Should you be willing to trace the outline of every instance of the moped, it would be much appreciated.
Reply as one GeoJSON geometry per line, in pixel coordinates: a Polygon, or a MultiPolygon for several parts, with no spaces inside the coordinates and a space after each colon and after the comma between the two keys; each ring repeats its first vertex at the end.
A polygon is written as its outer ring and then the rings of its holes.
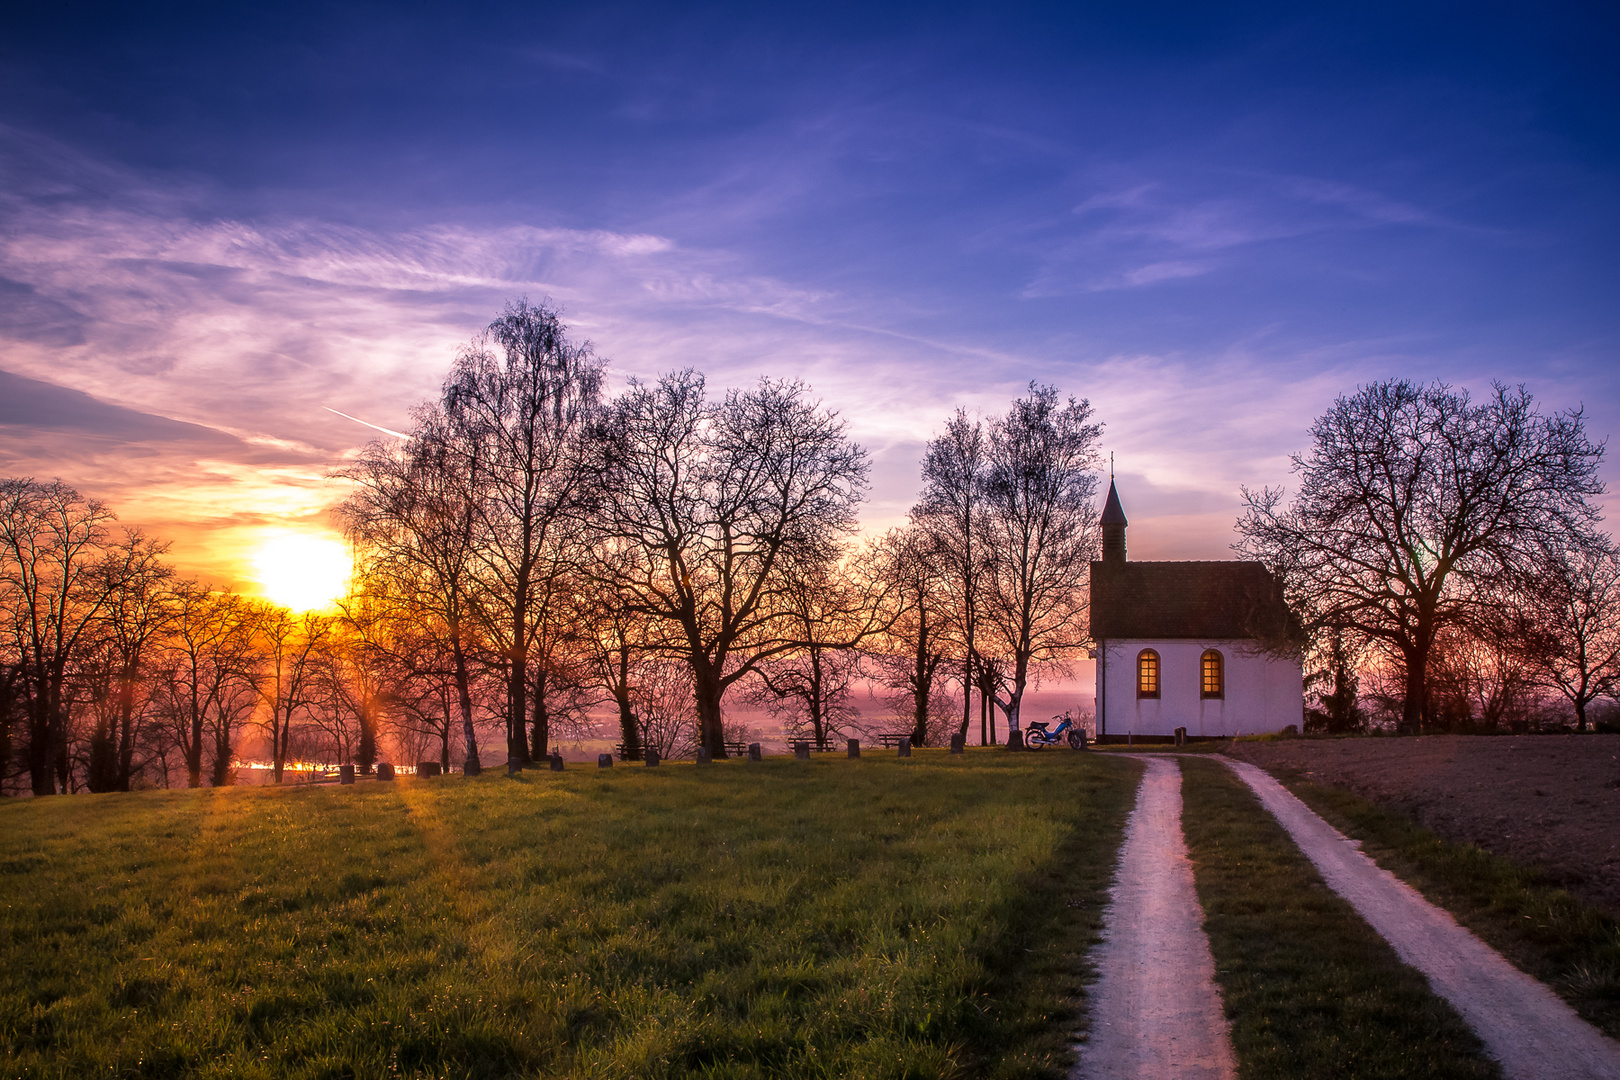
{"type": "Polygon", "coordinates": [[[1049,745],[1058,745],[1066,739],[1071,748],[1083,749],[1085,745],[1085,732],[1081,729],[1074,727],[1073,720],[1068,711],[1063,714],[1053,716],[1052,720],[1061,721],[1055,730],[1047,731],[1048,722],[1029,722],[1024,738],[1025,746],[1029,749],[1036,750],[1049,745]]]}

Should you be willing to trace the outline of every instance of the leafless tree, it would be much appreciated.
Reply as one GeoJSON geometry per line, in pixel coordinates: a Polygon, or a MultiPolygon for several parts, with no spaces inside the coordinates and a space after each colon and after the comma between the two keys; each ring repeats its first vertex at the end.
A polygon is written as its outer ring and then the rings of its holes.
{"type": "Polygon", "coordinates": [[[984,584],[984,631],[992,640],[995,654],[1006,664],[1006,678],[995,700],[1006,716],[1010,735],[1018,730],[1021,701],[1030,681],[1043,670],[1061,670],[1065,659],[1086,645],[1085,584],[1099,539],[1094,499],[1098,482],[1100,424],[1093,423],[1090,403],[1072,398],[1061,401],[1055,388],[1031,383],[1029,395],[1014,402],[1007,414],[990,423],[983,488],[988,554],[984,584]]]}
{"type": "Polygon", "coordinates": [[[604,365],[588,343],[570,342],[557,310],[520,302],[510,306],[455,362],[444,388],[443,412],[449,434],[447,466],[469,480],[482,530],[474,548],[486,585],[487,631],[507,676],[508,754],[528,760],[532,749],[544,754],[548,735],[545,697],[532,704],[530,690],[537,677],[530,664],[532,650],[558,618],[567,598],[560,596],[555,576],[570,569],[558,549],[573,540],[586,477],[582,436],[598,405],[604,365]],[[531,704],[539,705],[534,739],[524,739],[531,704]]]}
{"type": "MultiPolygon", "coordinates": [[[[984,424],[959,408],[942,435],[928,443],[922,466],[923,489],[911,514],[912,522],[928,534],[928,557],[948,570],[939,580],[949,594],[949,615],[960,644],[960,679],[963,696],[960,733],[965,739],[971,720],[972,691],[977,683],[980,608],[989,552],[985,539],[988,529],[983,493],[988,466],[989,445],[984,424]]],[[[935,642],[945,641],[938,619],[926,637],[935,642]]],[[[929,689],[918,698],[916,707],[924,710],[932,692],[932,672],[929,689]]],[[[981,729],[981,744],[987,740],[981,729]]]]}
{"type": "Polygon", "coordinates": [[[162,687],[165,709],[186,764],[189,787],[201,786],[205,748],[213,750],[211,775],[216,784],[228,779],[235,732],[250,714],[258,695],[255,625],[247,603],[235,594],[213,590],[194,581],[182,581],[173,589],[173,612],[164,643],[166,677],[162,687]]]}
{"type": "Polygon", "coordinates": [[[17,671],[26,718],[27,764],[33,794],[42,796],[70,790],[68,685],[71,668],[81,648],[94,635],[109,596],[109,583],[102,564],[107,524],[115,516],[100,502],[85,499],[60,481],[42,483],[29,479],[0,479],[0,612],[4,612],[3,632],[17,671]]]}
{"type": "MultiPolygon", "coordinates": [[[[479,667],[482,583],[477,572],[485,517],[477,490],[479,445],[431,406],[417,411],[416,431],[404,444],[373,443],[344,474],[356,487],[338,510],[357,552],[357,576],[371,600],[368,608],[417,628],[404,634],[415,640],[425,631],[445,648],[449,677],[454,684],[468,772],[477,774],[479,758],[473,691],[479,667]]],[[[406,669],[417,666],[412,659],[400,658],[406,669]]]]}
{"type": "Polygon", "coordinates": [[[96,631],[93,653],[79,667],[96,669],[95,720],[87,751],[86,786],[93,792],[130,790],[132,779],[141,767],[138,759],[153,697],[154,660],[172,612],[169,588],[174,569],[163,560],[169,544],[148,539],[140,530],[126,530],[122,540],[107,547],[99,566],[103,579],[96,589],[107,597],[96,631]]]}
{"type": "Polygon", "coordinates": [[[787,734],[822,743],[838,735],[860,715],[850,695],[860,675],[860,656],[851,643],[867,637],[880,616],[874,611],[869,590],[849,576],[850,567],[818,562],[805,569],[796,568],[788,574],[783,594],[786,605],[785,620],[791,624],[799,647],[761,661],[756,668],[757,679],[751,698],[784,723],[787,734]]]}
{"type": "Polygon", "coordinates": [[[284,608],[266,605],[256,623],[263,666],[260,688],[265,708],[264,724],[268,730],[272,752],[273,781],[280,785],[291,750],[292,735],[297,721],[317,704],[317,678],[322,666],[322,653],[332,640],[333,618],[313,610],[296,615],[284,608]]]}
{"type": "Polygon", "coordinates": [[[1313,450],[1293,458],[1301,489],[1286,507],[1281,489],[1244,490],[1245,512],[1238,522],[1240,551],[1267,564],[1283,581],[1293,609],[1304,616],[1307,630],[1339,626],[1387,649],[1403,665],[1405,680],[1401,730],[1416,731],[1425,717],[1431,654],[1443,629],[1466,623],[1507,579],[1526,578],[1553,553],[1590,542],[1599,515],[1586,500],[1603,492],[1596,472],[1604,450],[1587,439],[1580,410],[1543,415],[1523,387],[1496,386],[1482,403],[1449,386],[1393,380],[1367,386],[1339,401],[1312,426],[1313,450]]]}
{"type": "Polygon", "coordinates": [[[721,403],[706,401],[702,376],[686,371],[664,377],[653,387],[635,383],[612,404],[597,441],[596,542],[614,553],[612,559],[594,561],[589,571],[650,623],[650,647],[690,663],[703,743],[717,759],[725,755],[722,700],[727,689],[768,660],[801,646],[792,617],[791,579],[837,559],[842,541],[855,527],[855,508],[866,485],[866,454],[847,437],[845,423],[810,399],[804,385],[763,380],[754,391],[729,391],[721,403]]]}
{"type": "Polygon", "coordinates": [[[1599,698],[1620,693],[1620,556],[1607,541],[1558,552],[1512,602],[1513,636],[1520,657],[1540,685],[1566,698],[1574,709],[1578,731],[1586,731],[1589,706],[1599,698]]]}
{"type": "Polygon", "coordinates": [[[865,647],[869,667],[880,684],[896,692],[898,710],[910,718],[914,746],[926,743],[938,707],[940,670],[948,655],[949,639],[947,632],[951,574],[960,567],[941,547],[945,541],[936,530],[914,524],[890,530],[873,545],[869,553],[870,575],[883,581],[894,606],[887,628],[865,647]]]}

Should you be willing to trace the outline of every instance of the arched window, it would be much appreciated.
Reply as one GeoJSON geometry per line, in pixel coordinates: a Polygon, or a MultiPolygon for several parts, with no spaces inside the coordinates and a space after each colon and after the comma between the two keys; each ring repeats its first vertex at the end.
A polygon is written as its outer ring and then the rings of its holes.
{"type": "Polygon", "coordinates": [[[1214,649],[1203,652],[1201,659],[1201,698],[1224,698],[1224,667],[1222,654],[1214,649]]]}
{"type": "Polygon", "coordinates": [[[1137,659],[1138,675],[1138,698],[1160,698],[1160,661],[1159,654],[1150,648],[1140,652],[1137,659]]]}

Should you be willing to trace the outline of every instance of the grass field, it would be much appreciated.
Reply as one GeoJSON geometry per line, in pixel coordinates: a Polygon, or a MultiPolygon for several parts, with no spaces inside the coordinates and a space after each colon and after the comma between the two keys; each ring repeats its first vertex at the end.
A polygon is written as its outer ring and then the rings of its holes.
{"type": "Polygon", "coordinates": [[[1279,769],[1274,772],[1301,800],[1346,834],[1363,841],[1363,852],[1452,914],[1521,969],[1543,981],[1589,1021],[1612,1037],[1620,1037],[1620,922],[1531,870],[1473,845],[1448,842],[1430,830],[1346,790],[1307,782],[1295,771],[1279,769]]]}
{"type": "Polygon", "coordinates": [[[1139,767],[1100,755],[969,753],[964,759],[922,750],[914,758],[623,767],[299,789],[229,789],[25,800],[0,806],[0,1035],[6,1076],[583,1077],[1055,1077],[1063,1074],[1086,951],[1094,939],[1139,767]]]}
{"type": "Polygon", "coordinates": [[[1430,1078],[1434,1080],[1499,1077],[1500,1070],[1459,1016],[1429,989],[1423,975],[1403,965],[1391,947],[1327,886],[1274,818],[1224,765],[1212,759],[1183,758],[1183,822],[1241,1075],[1247,1080],[1430,1078]]]}

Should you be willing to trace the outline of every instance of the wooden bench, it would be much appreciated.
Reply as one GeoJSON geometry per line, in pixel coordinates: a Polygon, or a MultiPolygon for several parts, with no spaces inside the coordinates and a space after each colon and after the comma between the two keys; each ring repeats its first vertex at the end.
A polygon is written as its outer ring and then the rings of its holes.
{"type": "Polygon", "coordinates": [[[879,733],[873,737],[886,748],[897,748],[901,742],[912,738],[912,731],[898,732],[879,733]]]}

